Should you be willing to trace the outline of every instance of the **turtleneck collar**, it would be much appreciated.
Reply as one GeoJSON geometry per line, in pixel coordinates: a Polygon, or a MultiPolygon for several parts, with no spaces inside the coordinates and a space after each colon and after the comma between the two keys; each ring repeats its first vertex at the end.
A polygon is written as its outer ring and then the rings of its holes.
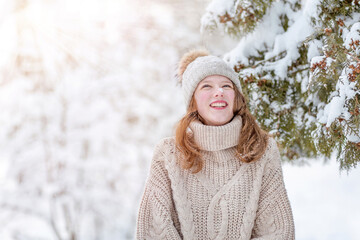
{"type": "Polygon", "coordinates": [[[195,142],[200,148],[201,150],[210,151],[217,151],[227,149],[236,146],[238,143],[242,126],[242,120],[241,116],[237,115],[232,120],[232,121],[224,125],[218,126],[213,126],[205,125],[198,120],[191,122],[189,126],[193,134],[195,142]]]}

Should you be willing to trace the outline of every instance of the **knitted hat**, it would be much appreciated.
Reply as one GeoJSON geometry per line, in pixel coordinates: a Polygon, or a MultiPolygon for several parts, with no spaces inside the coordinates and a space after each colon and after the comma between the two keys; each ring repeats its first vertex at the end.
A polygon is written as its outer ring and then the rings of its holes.
{"type": "Polygon", "coordinates": [[[189,107],[189,104],[195,90],[200,81],[201,81],[208,76],[215,75],[220,75],[226,77],[233,82],[240,92],[242,92],[241,86],[237,75],[235,72],[225,61],[218,57],[210,55],[206,50],[194,50],[185,54],[179,62],[178,75],[180,79],[182,87],[182,91],[184,96],[186,107],[189,107]]]}

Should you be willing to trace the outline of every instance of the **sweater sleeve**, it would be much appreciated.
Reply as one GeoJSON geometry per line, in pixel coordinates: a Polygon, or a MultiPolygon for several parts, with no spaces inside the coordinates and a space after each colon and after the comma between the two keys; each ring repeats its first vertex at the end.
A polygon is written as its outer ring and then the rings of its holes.
{"type": "Polygon", "coordinates": [[[275,140],[271,139],[269,141],[269,153],[267,163],[265,167],[262,183],[259,202],[259,206],[257,211],[255,223],[252,235],[252,240],[291,240],[295,239],[294,234],[294,225],[292,211],[285,187],[283,177],[280,159],[280,155],[275,140]]]}
{"type": "Polygon", "coordinates": [[[161,149],[165,146],[160,143],[155,149],[148,178],[146,183],[139,210],[137,220],[136,235],[136,239],[172,239],[170,240],[182,239],[179,222],[172,197],[172,192],[167,171],[164,165],[164,155],[161,149]]]}

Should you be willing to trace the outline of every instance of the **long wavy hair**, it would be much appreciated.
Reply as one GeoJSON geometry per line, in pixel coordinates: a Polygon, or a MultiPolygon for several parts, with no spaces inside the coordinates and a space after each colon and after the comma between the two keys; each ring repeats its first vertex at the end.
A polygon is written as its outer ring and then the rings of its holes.
{"type": "MultiPolygon", "coordinates": [[[[234,87],[235,92],[234,109],[234,117],[239,114],[242,119],[242,127],[238,144],[236,147],[236,156],[240,161],[248,163],[260,159],[265,152],[268,142],[269,134],[261,129],[254,117],[249,111],[244,97],[236,87],[234,87]]],[[[204,121],[198,113],[194,96],[191,99],[186,115],[177,123],[175,139],[176,141],[176,146],[182,154],[180,164],[183,169],[191,169],[193,173],[199,172],[203,166],[203,162],[200,149],[195,142],[191,133],[187,130],[191,122],[195,120],[198,120],[204,123],[204,121]]]]}

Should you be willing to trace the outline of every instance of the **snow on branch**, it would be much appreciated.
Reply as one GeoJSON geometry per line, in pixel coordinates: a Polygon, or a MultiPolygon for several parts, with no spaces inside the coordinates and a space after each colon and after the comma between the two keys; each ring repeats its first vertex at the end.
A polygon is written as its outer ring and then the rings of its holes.
{"type": "Polygon", "coordinates": [[[206,30],[209,26],[213,26],[238,39],[238,45],[224,55],[224,59],[230,63],[239,74],[239,78],[252,111],[261,125],[275,136],[282,146],[282,154],[290,160],[301,157],[311,157],[319,155],[327,157],[337,150],[341,167],[348,169],[355,166],[360,158],[360,55],[360,1],[330,0],[284,0],[263,2],[259,1],[226,1],[216,0],[211,2],[202,20],[202,29],[206,30]],[[241,14],[241,8],[253,11],[252,21],[241,14]]]}

